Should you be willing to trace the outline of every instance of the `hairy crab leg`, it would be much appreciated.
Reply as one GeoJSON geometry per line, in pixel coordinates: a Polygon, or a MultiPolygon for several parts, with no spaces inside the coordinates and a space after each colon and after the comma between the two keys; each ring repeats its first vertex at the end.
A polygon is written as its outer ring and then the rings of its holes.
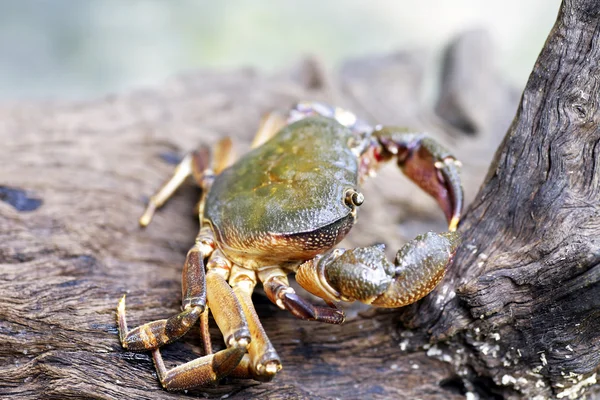
{"type": "Polygon", "coordinates": [[[227,348],[214,353],[212,351],[208,334],[207,323],[203,314],[204,323],[201,327],[206,351],[210,349],[211,353],[171,369],[167,371],[158,348],[153,351],[153,357],[161,385],[168,390],[182,390],[197,387],[201,387],[213,383],[230,374],[243,358],[251,339],[250,331],[242,307],[227,280],[230,272],[230,263],[216,249],[211,255],[206,265],[207,304],[224,338],[227,348]]]}
{"type": "Polygon", "coordinates": [[[429,194],[436,199],[445,214],[449,224],[449,231],[455,231],[461,216],[463,204],[463,194],[459,176],[460,164],[446,149],[433,139],[422,133],[409,133],[401,128],[393,127],[378,127],[372,134],[382,146],[382,152],[376,156],[381,161],[386,161],[393,157],[396,157],[398,165],[407,176],[429,194]]]}
{"type": "Polygon", "coordinates": [[[120,302],[117,312],[119,329],[121,342],[124,348],[134,351],[152,350],[155,364],[161,384],[168,390],[181,390],[205,385],[216,381],[229,374],[239,363],[243,357],[250,342],[250,332],[241,305],[226,280],[230,266],[218,255],[208,227],[200,231],[195,244],[189,252],[184,266],[182,290],[183,294],[182,312],[168,319],[155,321],[140,326],[128,331],[125,313],[125,296],[120,302]],[[204,323],[201,328],[206,351],[212,353],[209,336],[207,334],[207,303],[210,307],[215,319],[225,339],[228,348],[215,353],[209,354],[169,370],[166,369],[158,348],[177,339],[185,334],[201,316],[204,323]],[[204,260],[208,258],[206,266],[204,260]]]}
{"type": "Polygon", "coordinates": [[[211,154],[210,149],[206,146],[202,146],[197,150],[187,154],[175,168],[173,174],[159,189],[155,194],[150,197],[148,204],[143,214],[139,220],[140,226],[145,227],[149,225],[157,209],[163,206],[173,195],[189,176],[193,176],[197,185],[202,188],[204,193],[208,190],[215,174],[219,173],[233,162],[234,156],[232,150],[232,143],[230,138],[226,137],[215,144],[213,149],[214,155],[211,166],[211,154]]]}
{"type": "Polygon", "coordinates": [[[155,194],[151,196],[144,212],[139,221],[140,226],[145,227],[150,223],[156,210],[162,206],[175,192],[181,185],[192,173],[193,158],[192,154],[187,154],[176,167],[173,174],[170,179],[165,182],[155,194]]]}
{"type": "Polygon", "coordinates": [[[213,353],[212,346],[209,329],[209,315],[210,309],[207,304],[204,311],[201,315],[200,320],[200,334],[203,342],[204,352],[207,356],[208,355],[213,353]]]}
{"type": "Polygon", "coordinates": [[[241,343],[215,353],[198,358],[191,361],[168,370],[165,366],[161,355],[159,349],[153,350],[152,354],[157,374],[162,386],[166,389],[173,391],[205,386],[217,382],[229,374],[239,363],[245,351],[245,344],[241,343]]]}
{"type": "Polygon", "coordinates": [[[132,351],[145,351],[154,349],[176,340],[185,334],[198,319],[203,312],[206,304],[206,291],[204,259],[212,254],[214,250],[214,244],[204,238],[201,231],[194,246],[188,251],[182,274],[182,307],[183,311],[172,317],[147,323],[131,330],[127,327],[124,295],[118,305],[117,312],[120,339],[123,347],[132,351]]]}
{"type": "Polygon", "coordinates": [[[231,271],[229,282],[244,311],[245,316],[250,330],[252,339],[248,347],[248,354],[246,354],[238,366],[230,375],[239,378],[250,378],[261,381],[271,381],[277,372],[281,370],[281,361],[274,347],[271,343],[263,328],[255,309],[251,297],[252,293],[256,284],[256,272],[234,265],[231,271]]]}
{"type": "Polygon", "coordinates": [[[286,125],[286,118],[278,112],[274,111],[266,114],[262,117],[259,127],[255,135],[250,148],[256,148],[268,141],[271,138],[282,128],[286,125]]]}
{"type": "Polygon", "coordinates": [[[290,288],[286,272],[279,268],[270,268],[270,269],[259,272],[259,278],[263,283],[263,287],[268,298],[279,307],[289,311],[295,316],[300,319],[322,322],[333,324],[342,324],[346,318],[343,310],[339,309],[331,302],[329,307],[318,306],[310,303],[305,299],[297,295],[291,286],[290,288]]]}
{"type": "Polygon", "coordinates": [[[182,390],[197,387],[201,387],[213,383],[230,374],[238,365],[246,353],[248,346],[251,342],[251,334],[241,305],[231,287],[226,280],[229,273],[229,267],[220,267],[217,261],[211,269],[209,260],[206,274],[207,290],[207,301],[212,311],[213,316],[224,338],[227,348],[213,354],[209,354],[168,370],[166,369],[158,348],[152,352],[159,379],[163,387],[168,390],[182,390]]]}
{"type": "Polygon", "coordinates": [[[329,301],[359,301],[379,307],[400,307],[413,303],[428,294],[439,283],[452,260],[461,239],[457,232],[436,233],[429,232],[409,242],[399,250],[393,264],[386,259],[383,244],[347,250],[337,249],[308,261],[301,265],[296,275],[296,279],[301,286],[310,292],[329,301]]]}
{"type": "MultiPolygon", "coordinates": [[[[212,167],[204,166],[200,164],[194,170],[197,171],[202,172],[206,170],[212,170],[216,176],[235,161],[235,154],[233,150],[233,143],[230,137],[225,137],[215,144],[213,150],[214,158],[213,156],[212,167]]],[[[196,181],[199,186],[203,187],[205,173],[195,176],[196,181]]],[[[202,161],[199,157],[198,162],[202,161]]]]}

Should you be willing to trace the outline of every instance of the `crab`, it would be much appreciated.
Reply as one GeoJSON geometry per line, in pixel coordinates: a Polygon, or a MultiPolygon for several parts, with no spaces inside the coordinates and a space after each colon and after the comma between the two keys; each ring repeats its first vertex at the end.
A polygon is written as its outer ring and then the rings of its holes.
{"type": "Polygon", "coordinates": [[[151,351],[160,383],[166,390],[181,390],[210,385],[227,376],[265,381],[271,380],[281,368],[281,361],[260,322],[251,299],[254,288],[260,281],[267,297],[280,308],[301,319],[341,324],[346,316],[336,303],[358,301],[378,307],[402,307],[423,298],[438,284],[452,260],[460,239],[456,230],[462,211],[463,197],[459,174],[460,163],[444,148],[426,135],[395,127],[369,126],[346,110],[315,102],[298,103],[287,115],[273,112],[264,117],[249,152],[237,161],[233,161],[230,138],[218,142],[212,152],[205,146],[185,156],[176,168],[173,175],[151,198],[140,220],[140,226],[148,226],[155,212],[190,175],[203,191],[198,205],[200,229],[194,244],[187,254],[182,273],[182,311],[170,318],[146,323],[132,330],[127,327],[124,295],[116,308],[121,345],[129,351],[151,351]],[[372,176],[383,163],[393,159],[411,180],[436,199],[448,221],[448,232],[422,234],[399,249],[393,263],[387,260],[382,244],[352,249],[334,248],[356,223],[358,209],[365,200],[358,187],[365,178],[372,176]],[[182,337],[199,321],[205,355],[169,370],[165,366],[159,348],[182,337]],[[224,338],[226,348],[213,353],[208,329],[209,309],[224,338]],[[318,305],[298,295],[288,282],[288,274],[294,274],[299,285],[324,301],[325,305],[318,305]]]}

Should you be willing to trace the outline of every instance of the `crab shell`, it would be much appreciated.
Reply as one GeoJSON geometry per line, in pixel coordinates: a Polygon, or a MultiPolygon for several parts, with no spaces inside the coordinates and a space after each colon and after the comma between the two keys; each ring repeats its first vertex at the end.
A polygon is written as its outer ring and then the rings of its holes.
{"type": "Polygon", "coordinates": [[[369,139],[358,135],[335,120],[318,116],[304,119],[287,126],[266,143],[250,152],[216,177],[205,201],[201,224],[211,226],[218,245],[226,256],[236,264],[256,270],[269,266],[302,262],[330,249],[345,237],[355,222],[355,206],[345,198],[349,190],[358,190],[360,158],[356,155],[369,139]]]}

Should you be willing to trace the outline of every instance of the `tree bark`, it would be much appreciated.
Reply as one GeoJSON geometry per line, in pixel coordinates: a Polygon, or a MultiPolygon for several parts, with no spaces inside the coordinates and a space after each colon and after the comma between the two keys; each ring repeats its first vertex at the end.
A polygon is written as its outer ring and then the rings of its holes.
{"type": "MultiPolygon", "coordinates": [[[[258,313],[285,366],[270,384],[226,379],[217,387],[188,392],[189,397],[305,399],[354,398],[459,399],[469,392],[482,398],[547,396],[562,398],[590,393],[599,366],[599,249],[595,234],[599,227],[597,194],[598,92],[598,29],[600,7],[591,0],[564,1],[556,24],[535,67],[515,119],[494,158],[493,153],[509,125],[519,98],[495,70],[489,38],[481,32],[468,32],[448,47],[436,115],[420,97],[428,58],[421,53],[405,53],[349,61],[335,74],[325,73],[319,63],[308,59],[287,71],[268,76],[247,69],[226,73],[201,72],[167,81],[164,86],[80,103],[7,104],[0,106],[0,160],[0,304],[0,395],[12,398],[177,398],[160,387],[149,355],[129,353],[120,347],[115,320],[116,304],[123,293],[128,293],[128,315],[131,325],[171,316],[179,310],[181,265],[199,227],[192,213],[198,194],[192,185],[185,186],[157,215],[147,230],[137,228],[137,219],[148,197],[170,173],[177,158],[201,143],[213,144],[224,134],[236,138],[240,152],[247,148],[262,113],[305,99],[323,100],[349,109],[375,123],[404,125],[426,130],[453,149],[462,163],[466,197],[473,203],[459,228],[464,238],[452,268],[435,292],[419,303],[403,310],[373,311],[351,308],[347,324],[335,326],[298,321],[273,305],[259,292],[254,297],[258,313]],[[493,158],[483,186],[477,191],[493,158]]],[[[362,189],[367,199],[346,246],[387,242],[391,253],[421,231],[445,229],[441,210],[390,166],[362,189]]],[[[197,329],[163,351],[168,365],[180,364],[202,354],[197,329]]]]}
{"type": "Polygon", "coordinates": [[[600,211],[599,196],[600,94],[600,2],[581,0],[564,0],[558,18],[537,61],[523,94],[515,119],[495,156],[484,183],[459,227],[464,238],[453,267],[437,290],[424,301],[405,312],[404,321],[415,327],[426,328],[437,339],[454,338],[448,349],[455,363],[470,367],[462,371],[465,376],[484,375],[529,397],[538,395],[561,398],[582,398],[586,388],[596,383],[600,360],[600,211]],[[468,349],[467,353],[455,354],[458,349],[468,349]]]}

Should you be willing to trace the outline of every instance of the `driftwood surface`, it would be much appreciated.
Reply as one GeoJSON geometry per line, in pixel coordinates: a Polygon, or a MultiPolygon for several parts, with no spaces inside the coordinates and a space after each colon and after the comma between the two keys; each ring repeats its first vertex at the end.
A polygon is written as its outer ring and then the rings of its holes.
{"type": "MultiPolygon", "coordinates": [[[[266,398],[354,398],[459,399],[469,392],[482,398],[534,396],[580,395],[593,383],[598,366],[598,244],[594,238],[598,225],[598,86],[598,4],[583,0],[566,2],[531,77],[512,125],[519,98],[495,70],[493,45],[483,32],[469,32],[448,46],[436,109],[422,98],[429,58],[422,52],[407,52],[346,62],[336,73],[325,72],[319,63],[309,59],[280,74],[267,75],[248,69],[225,72],[200,72],[175,78],[156,89],[141,90],[81,103],[0,104],[0,266],[0,395],[12,398],[179,398],[191,397],[266,398]],[[220,386],[186,393],[167,393],[159,386],[149,354],[123,351],[118,340],[114,313],[119,298],[127,292],[130,326],[170,316],[179,311],[181,265],[199,227],[192,213],[199,192],[188,184],[161,210],[147,229],[141,231],[136,222],[148,196],[170,175],[176,158],[204,143],[212,144],[225,135],[235,138],[239,152],[246,150],[263,113],[305,99],[322,100],[348,108],[373,123],[404,125],[427,131],[449,146],[461,161],[467,202],[474,201],[460,228],[465,239],[443,284],[424,301],[403,310],[376,311],[352,308],[348,322],[340,326],[303,322],[274,307],[260,292],[253,296],[261,319],[285,366],[271,383],[225,380],[220,386]]],[[[391,165],[363,187],[366,200],[357,223],[344,246],[387,242],[391,255],[404,242],[422,231],[444,229],[442,212],[391,165]]],[[[196,330],[163,350],[168,365],[179,364],[203,354],[196,330]]]]}
{"type": "MultiPolygon", "coordinates": [[[[458,143],[463,140],[474,145],[492,138],[499,143],[518,101],[498,79],[491,65],[470,63],[489,47],[488,38],[478,31],[458,40],[453,47],[471,52],[452,51],[447,65],[460,69],[446,77],[448,83],[463,71],[480,76],[497,95],[487,99],[505,98],[503,126],[487,125],[488,117],[467,113],[468,124],[478,128],[468,136],[432,113],[420,98],[427,59],[424,54],[404,53],[372,59],[347,62],[335,76],[323,72],[319,64],[308,59],[278,76],[267,76],[248,69],[224,73],[203,72],[170,80],[162,87],[76,104],[36,104],[4,105],[0,110],[3,161],[1,214],[0,363],[2,370],[0,392],[16,398],[69,397],[130,398],[176,398],[159,387],[149,354],[133,354],[122,349],[118,341],[115,319],[116,301],[127,292],[130,326],[170,316],[179,310],[181,265],[199,227],[192,213],[199,194],[191,183],[182,189],[157,215],[150,226],[142,231],[136,223],[148,196],[169,176],[179,155],[227,135],[235,138],[239,152],[245,151],[263,113],[305,99],[318,99],[341,105],[374,122],[395,123],[427,130],[456,149],[465,165],[464,179],[468,196],[473,196],[496,146],[490,145],[474,159],[458,143]]],[[[452,366],[422,352],[407,353],[396,313],[356,315],[341,327],[300,321],[271,305],[262,294],[254,295],[263,324],[284,362],[284,369],[272,383],[232,382],[198,393],[235,398],[462,398],[452,384],[446,388],[439,384],[453,378],[452,366]]],[[[443,215],[434,202],[404,178],[395,166],[389,166],[363,189],[367,199],[347,245],[387,242],[391,253],[419,232],[444,229],[443,215]]],[[[196,332],[164,350],[165,359],[174,364],[189,360],[203,352],[196,332]]],[[[469,102],[469,92],[476,96],[475,86],[464,88],[460,95],[469,102]]],[[[479,113],[492,113],[498,104],[481,105],[479,113]]]]}

